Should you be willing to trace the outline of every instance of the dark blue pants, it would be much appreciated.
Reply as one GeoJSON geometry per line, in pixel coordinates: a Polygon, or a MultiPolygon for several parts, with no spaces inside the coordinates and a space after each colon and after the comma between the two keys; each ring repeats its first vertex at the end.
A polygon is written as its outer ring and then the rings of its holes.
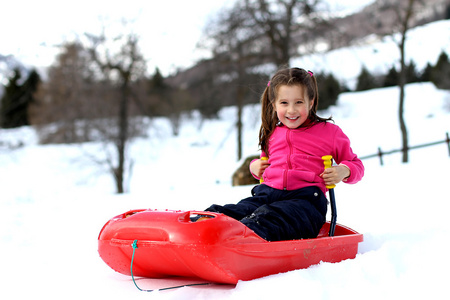
{"type": "Polygon", "coordinates": [[[317,187],[313,186],[291,191],[278,190],[262,184],[260,184],[252,189],[253,196],[242,200],[236,204],[228,204],[223,206],[214,204],[205,210],[208,211],[222,213],[240,221],[254,231],[263,238],[269,241],[276,241],[309,238],[316,238],[326,219],[327,205],[327,199],[321,190],[317,187]]]}

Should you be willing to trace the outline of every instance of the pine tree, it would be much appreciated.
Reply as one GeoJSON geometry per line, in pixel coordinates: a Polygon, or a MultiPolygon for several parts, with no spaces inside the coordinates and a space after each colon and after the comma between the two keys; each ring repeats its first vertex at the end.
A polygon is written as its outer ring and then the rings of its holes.
{"type": "Polygon", "coordinates": [[[398,72],[394,66],[387,72],[389,73],[384,77],[384,82],[383,86],[386,87],[388,87],[397,86],[399,81],[399,76],[398,72]]]}
{"type": "Polygon", "coordinates": [[[155,72],[151,81],[151,88],[158,90],[158,91],[165,90],[167,87],[164,81],[164,78],[161,73],[158,67],[157,69],[156,67],[155,72]]]}
{"type": "Polygon", "coordinates": [[[409,83],[419,82],[420,81],[420,77],[416,69],[416,65],[415,65],[414,61],[410,61],[410,62],[406,67],[406,82],[409,83]]]}
{"type": "Polygon", "coordinates": [[[341,91],[341,87],[339,83],[336,79],[332,74],[327,75],[323,74],[317,74],[316,77],[318,82],[319,96],[319,104],[318,109],[321,110],[325,109],[333,105],[335,105],[339,95],[341,91]]]}
{"type": "Polygon", "coordinates": [[[432,81],[436,86],[437,87],[441,89],[450,89],[450,63],[448,55],[444,52],[442,52],[439,57],[438,60],[431,73],[431,79],[432,81]]]}
{"type": "Polygon", "coordinates": [[[14,69],[14,75],[9,79],[9,83],[5,87],[5,92],[1,100],[1,108],[0,112],[1,128],[12,128],[29,125],[28,108],[31,103],[35,102],[34,96],[41,78],[35,70],[31,71],[28,77],[24,83],[20,86],[21,73],[19,69],[14,69]]]}
{"type": "Polygon", "coordinates": [[[14,100],[13,99],[18,97],[16,96],[20,94],[20,87],[18,82],[21,77],[21,73],[19,69],[14,69],[14,75],[9,79],[8,83],[4,88],[4,93],[1,100],[0,117],[0,126],[3,128],[11,128],[10,123],[10,119],[9,117],[10,113],[13,109],[14,100]]]}
{"type": "Polygon", "coordinates": [[[428,62],[425,68],[422,72],[420,76],[420,81],[424,82],[428,82],[432,81],[432,72],[433,68],[431,64],[429,63],[428,62]]]}
{"type": "Polygon", "coordinates": [[[358,91],[362,91],[372,89],[377,87],[377,85],[376,80],[374,76],[370,74],[366,67],[363,67],[360,74],[359,73],[358,80],[356,90],[358,91]]]}

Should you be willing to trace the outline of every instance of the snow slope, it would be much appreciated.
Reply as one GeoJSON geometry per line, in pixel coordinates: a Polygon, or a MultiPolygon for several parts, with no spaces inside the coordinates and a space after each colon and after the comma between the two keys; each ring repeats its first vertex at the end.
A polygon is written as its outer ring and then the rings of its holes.
{"type": "MultiPolygon", "coordinates": [[[[132,208],[203,209],[212,203],[226,203],[235,202],[249,195],[251,186],[231,187],[231,175],[237,166],[234,124],[235,108],[224,108],[219,119],[204,122],[201,127],[198,118],[185,119],[179,137],[172,137],[167,119],[156,119],[149,128],[149,137],[135,140],[129,149],[135,165],[128,195],[116,195],[111,177],[89,160],[87,153],[99,153],[100,145],[93,143],[81,145],[38,145],[36,135],[31,127],[0,131],[0,246],[0,298],[5,299],[78,299],[83,298],[122,299],[126,297],[152,299],[272,299],[276,297],[315,299],[440,299],[447,294],[447,272],[450,268],[448,252],[450,231],[447,225],[450,203],[447,191],[450,163],[448,146],[444,144],[411,151],[409,163],[402,165],[399,153],[384,157],[385,166],[380,166],[376,158],[364,160],[367,175],[356,185],[339,184],[336,190],[338,221],[365,234],[356,259],[335,264],[323,263],[309,268],[240,283],[235,286],[221,285],[192,287],[152,293],[139,292],[129,277],[113,272],[99,257],[97,251],[97,236],[104,223],[113,216],[132,208]]],[[[353,150],[361,156],[375,153],[379,146],[386,150],[400,148],[400,134],[397,120],[398,88],[387,88],[363,92],[341,94],[337,106],[321,114],[325,116],[332,114],[336,122],[351,139],[353,150]]],[[[444,140],[446,132],[450,132],[450,92],[439,90],[429,83],[407,85],[405,114],[411,145],[444,140]]],[[[257,153],[259,105],[252,105],[245,108],[244,155],[257,153]]],[[[164,287],[178,282],[162,280],[139,279],[137,284],[146,289],[164,287]]]]}
{"type": "MultiPolygon", "coordinates": [[[[331,72],[351,89],[356,88],[357,78],[363,66],[375,74],[386,74],[391,67],[395,65],[398,71],[400,68],[399,64],[400,54],[397,44],[400,38],[399,34],[392,36],[386,36],[381,39],[375,36],[369,36],[358,45],[339,49],[324,53],[318,53],[295,59],[290,63],[318,72],[321,71],[331,72]]],[[[442,51],[450,53],[450,20],[444,20],[431,23],[409,30],[407,35],[405,56],[406,64],[413,60],[417,69],[421,71],[426,67],[427,63],[435,64],[442,51]]]]}

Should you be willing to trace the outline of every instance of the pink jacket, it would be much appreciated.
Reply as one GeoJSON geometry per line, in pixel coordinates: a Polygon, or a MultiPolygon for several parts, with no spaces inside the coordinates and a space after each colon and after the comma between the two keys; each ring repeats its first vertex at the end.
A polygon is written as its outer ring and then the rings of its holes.
{"type": "MultiPolygon", "coordinates": [[[[317,186],[325,193],[327,190],[323,180],[319,175],[324,171],[324,166],[322,156],[327,155],[332,155],[334,160],[338,164],[343,164],[350,168],[351,175],[343,181],[347,183],[356,183],[364,176],[364,167],[360,159],[352,152],[349,139],[338,126],[331,123],[322,122],[317,123],[310,127],[302,127],[295,129],[290,129],[283,125],[276,127],[270,138],[268,147],[269,151],[269,162],[270,166],[265,170],[263,176],[264,184],[277,189],[294,190],[309,186],[317,186]]],[[[263,151],[260,157],[267,156],[263,151]]]]}

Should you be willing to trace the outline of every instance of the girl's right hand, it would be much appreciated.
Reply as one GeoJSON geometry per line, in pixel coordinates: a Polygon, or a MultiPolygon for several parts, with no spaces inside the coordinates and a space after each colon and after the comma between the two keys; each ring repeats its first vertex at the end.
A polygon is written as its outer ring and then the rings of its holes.
{"type": "Polygon", "coordinates": [[[259,178],[261,178],[266,168],[270,165],[268,161],[267,160],[257,159],[251,163],[250,168],[251,172],[259,178]]]}

